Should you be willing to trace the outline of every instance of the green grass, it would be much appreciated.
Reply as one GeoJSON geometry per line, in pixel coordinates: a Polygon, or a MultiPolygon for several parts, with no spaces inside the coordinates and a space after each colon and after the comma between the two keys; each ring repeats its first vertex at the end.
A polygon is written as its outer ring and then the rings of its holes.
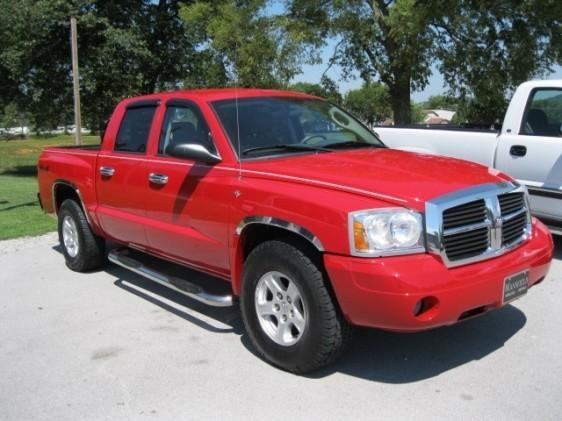
{"type": "Polygon", "coordinates": [[[43,213],[38,204],[36,195],[37,189],[37,182],[35,176],[20,176],[0,175],[0,240],[25,236],[39,235],[56,230],[56,221],[43,213]]]}
{"type": "MultiPolygon", "coordinates": [[[[55,137],[35,137],[28,140],[20,140],[0,141],[0,240],[25,236],[39,235],[56,230],[56,221],[43,213],[38,204],[36,194],[38,190],[36,175],[36,163],[39,155],[45,147],[61,145],[71,145],[75,142],[72,136],[57,136],[55,137]]],[[[83,141],[90,144],[99,142],[99,136],[85,136],[83,141]]]]}

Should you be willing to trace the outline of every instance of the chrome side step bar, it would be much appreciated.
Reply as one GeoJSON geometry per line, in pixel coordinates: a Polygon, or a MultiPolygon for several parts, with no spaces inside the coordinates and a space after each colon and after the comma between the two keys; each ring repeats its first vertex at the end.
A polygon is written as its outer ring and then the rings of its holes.
{"type": "Polygon", "coordinates": [[[177,277],[173,277],[157,271],[146,266],[140,261],[128,256],[126,249],[111,250],[108,255],[108,260],[139,275],[147,278],[157,283],[200,302],[215,307],[226,307],[234,305],[232,295],[216,295],[205,292],[202,288],[188,281],[177,277]]]}
{"type": "Polygon", "coordinates": [[[555,226],[549,225],[547,225],[552,234],[557,235],[562,235],[562,227],[555,226]]]}

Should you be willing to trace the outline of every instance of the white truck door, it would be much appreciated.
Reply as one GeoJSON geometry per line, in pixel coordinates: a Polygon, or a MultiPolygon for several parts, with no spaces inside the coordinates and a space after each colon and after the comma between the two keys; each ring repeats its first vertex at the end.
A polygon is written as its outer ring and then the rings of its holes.
{"type": "Polygon", "coordinates": [[[514,177],[520,182],[528,186],[531,197],[531,206],[534,214],[546,218],[562,222],[562,88],[550,87],[538,87],[529,90],[524,111],[521,115],[519,127],[511,127],[506,131],[502,130],[496,157],[496,168],[514,177]]]}

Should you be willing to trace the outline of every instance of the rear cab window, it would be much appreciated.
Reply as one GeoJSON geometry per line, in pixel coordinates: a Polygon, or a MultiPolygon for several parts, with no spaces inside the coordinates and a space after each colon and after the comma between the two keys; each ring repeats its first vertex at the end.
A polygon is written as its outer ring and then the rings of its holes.
{"type": "Polygon", "coordinates": [[[114,152],[146,153],[150,130],[157,105],[157,102],[145,104],[133,104],[127,107],[125,114],[121,122],[114,148],[114,152]]]}
{"type": "Polygon", "coordinates": [[[561,137],[562,115],[562,90],[553,88],[541,88],[533,91],[524,116],[521,129],[521,134],[535,136],[561,137]]]}

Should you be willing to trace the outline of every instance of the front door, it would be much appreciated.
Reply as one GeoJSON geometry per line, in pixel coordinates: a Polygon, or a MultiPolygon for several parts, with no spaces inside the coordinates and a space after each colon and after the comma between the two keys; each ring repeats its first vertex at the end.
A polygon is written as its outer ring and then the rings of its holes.
{"type": "Polygon", "coordinates": [[[561,209],[562,197],[562,89],[550,88],[539,88],[531,92],[531,98],[525,111],[519,134],[501,134],[497,155],[496,168],[514,177],[520,182],[528,186],[533,213],[544,218],[562,219],[561,209]]]}
{"type": "Polygon", "coordinates": [[[154,251],[224,277],[229,275],[229,260],[227,230],[227,215],[232,198],[227,194],[233,190],[227,186],[233,181],[232,173],[219,164],[215,165],[195,162],[190,160],[171,157],[167,152],[172,145],[179,143],[193,143],[202,145],[216,154],[216,149],[208,126],[199,108],[192,101],[182,100],[172,100],[167,102],[165,115],[160,134],[158,149],[149,167],[149,186],[147,200],[147,234],[150,248],[154,251]]]}

